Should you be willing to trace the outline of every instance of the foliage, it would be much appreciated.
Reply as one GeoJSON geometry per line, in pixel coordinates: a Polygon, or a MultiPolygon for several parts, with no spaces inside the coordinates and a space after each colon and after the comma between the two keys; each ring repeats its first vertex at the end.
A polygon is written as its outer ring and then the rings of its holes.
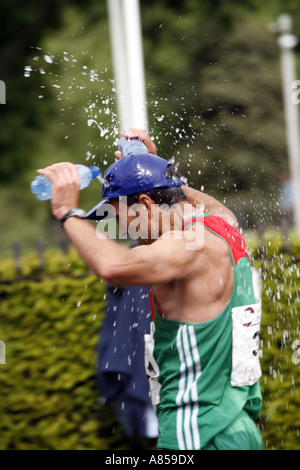
{"type": "MultiPolygon", "coordinates": [[[[37,75],[29,81],[24,78],[24,68],[35,47],[39,46],[45,35],[54,34],[59,28],[63,28],[63,12],[70,4],[85,12],[86,1],[83,7],[82,2],[75,0],[46,0],[42,2],[31,0],[27,3],[23,0],[14,0],[14,2],[3,0],[0,6],[0,34],[1,40],[0,79],[5,81],[7,98],[5,106],[1,106],[0,111],[2,118],[2,122],[0,130],[0,149],[2,157],[0,161],[0,182],[4,183],[19,180],[21,175],[34,163],[34,155],[41,152],[40,144],[42,140],[42,136],[46,131],[49,120],[55,119],[51,94],[47,94],[47,106],[43,106],[38,98],[39,87],[43,87],[43,78],[37,75]]],[[[93,5],[89,11],[92,18],[96,21],[106,14],[105,2],[98,2],[98,6],[93,2],[88,3],[93,5]]]]}
{"type": "Polygon", "coordinates": [[[259,424],[264,440],[265,449],[284,450],[299,450],[300,410],[299,402],[300,394],[299,355],[300,351],[299,318],[299,304],[300,262],[295,263],[294,258],[282,256],[272,263],[261,265],[263,280],[263,318],[261,330],[261,341],[263,354],[261,360],[263,375],[261,382],[264,404],[259,424]]]}
{"type": "MultiPolygon", "coordinates": [[[[22,260],[23,276],[37,276],[36,279],[26,279],[11,283],[1,284],[0,291],[1,302],[0,329],[1,340],[6,343],[6,365],[0,365],[1,406],[0,445],[1,450],[86,449],[107,449],[113,446],[118,448],[118,440],[122,434],[119,429],[114,435],[111,431],[114,421],[108,410],[100,406],[95,377],[96,345],[99,338],[99,331],[104,311],[104,283],[93,275],[79,276],[86,272],[86,268],[75,253],[71,252],[66,256],[56,252],[48,253],[46,261],[46,273],[39,279],[38,259],[34,255],[22,260]],[[105,435],[109,429],[111,434],[105,435]]],[[[6,262],[1,268],[6,279],[14,274],[13,263],[6,262]]]]}
{"type": "MultiPolygon", "coordinates": [[[[0,339],[6,343],[6,364],[0,364],[0,380],[1,394],[0,449],[24,450],[59,449],[126,449],[127,444],[121,431],[115,423],[107,408],[100,406],[95,374],[97,361],[95,349],[98,340],[105,307],[104,284],[102,280],[91,274],[72,248],[66,256],[56,251],[48,252],[41,272],[39,256],[32,254],[21,259],[22,273],[18,279],[14,260],[9,260],[0,263],[0,298],[1,302],[0,323],[0,339]]],[[[260,343],[262,353],[261,362],[263,374],[261,381],[264,404],[258,423],[266,449],[299,449],[300,410],[299,405],[300,382],[299,335],[299,321],[300,263],[286,251],[279,235],[271,249],[267,239],[265,248],[256,259],[256,266],[262,274],[263,312],[260,343]]],[[[259,251],[255,238],[248,234],[252,252],[258,255],[259,251]]],[[[300,253],[299,240],[291,244],[300,253]]]]}
{"type": "Polygon", "coordinates": [[[173,153],[180,170],[196,188],[202,187],[205,191],[224,201],[234,210],[243,226],[257,226],[263,221],[264,226],[274,224],[278,210],[273,201],[279,199],[280,175],[287,168],[278,48],[275,35],[268,30],[265,18],[236,4],[231,8],[231,2],[214,2],[214,14],[200,7],[200,2],[189,2],[189,12],[184,11],[179,15],[170,9],[167,15],[162,7],[157,21],[153,21],[158,11],[152,8],[151,17],[145,13],[145,25],[146,62],[150,64],[149,79],[151,93],[159,103],[160,114],[152,112],[152,116],[160,118],[153,125],[161,139],[163,156],[173,153]]]}

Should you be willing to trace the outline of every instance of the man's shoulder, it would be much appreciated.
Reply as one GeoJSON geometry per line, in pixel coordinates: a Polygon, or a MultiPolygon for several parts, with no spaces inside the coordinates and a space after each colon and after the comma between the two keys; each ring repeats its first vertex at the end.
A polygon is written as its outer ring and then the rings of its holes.
{"type": "Polygon", "coordinates": [[[226,242],[230,249],[232,253],[235,263],[236,264],[240,258],[244,257],[248,257],[248,252],[247,245],[245,241],[240,232],[227,221],[220,217],[216,216],[210,216],[206,218],[205,223],[206,228],[210,231],[215,235],[221,238],[226,242]]]}
{"type": "Polygon", "coordinates": [[[175,248],[182,249],[186,251],[193,250],[201,250],[204,244],[204,232],[205,228],[202,226],[195,225],[188,227],[188,229],[184,231],[180,230],[174,230],[166,232],[159,238],[162,240],[172,240],[175,248]]]}

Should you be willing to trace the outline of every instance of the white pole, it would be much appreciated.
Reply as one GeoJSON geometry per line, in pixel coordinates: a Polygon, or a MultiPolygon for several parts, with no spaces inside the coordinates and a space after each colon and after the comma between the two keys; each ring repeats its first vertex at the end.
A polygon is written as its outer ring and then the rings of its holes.
{"type": "Polygon", "coordinates": [[[130,94],[130,110],[132,126],[130,127],[138,127],[147,128],[146,96],[145,87],[144,67],[143,56],[142,38],[139,3],[139,0],[123,0],[125,32],[126,37],[127,59],[128,68],[127,69],[130,94]]]}
{"type": "Polygon", "coordinates": [[[109,19],[114,71],[116,84],[119,116],[121,131],[132,127],[143,128],[147,129],[148,124],[143,57],[142,39],[139,4],[138,0],[107,0],[109,19]]]}
{"type": "Polygon", "coordinates": [[[278,28],[281,34],[279,38],[279,44],[281,51],[281,60],[282,72],[283,90],[287,137],[287,142],[293,194],[294,216],[296,232],[300,235],[300,140],[299,133],[300,129],[299,120],[299,104],[293,102],[292,97],[293,84],[296,79],[295,63],[293,54],[293,50],[297,43],[297,38],[291,34],[292,22],[289,15],[281,15],[278,20],[278,28]]]}
{"type": "Polygon", "coordinates": [[[122,9],[122,0],[107,0],[108,13],[110,30],[113,64],[115,80],[118,112],[121,131],[129,128],[129,115],[128,111],[129,105],[129,94],[127,77],[125,72],[127,67],[126,62],[126,54],[125,39],[122,9]]]}

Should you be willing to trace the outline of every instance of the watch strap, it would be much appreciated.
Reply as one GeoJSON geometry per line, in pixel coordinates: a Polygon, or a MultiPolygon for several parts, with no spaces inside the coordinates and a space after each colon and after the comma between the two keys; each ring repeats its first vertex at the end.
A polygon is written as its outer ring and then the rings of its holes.
{"type": "Polygon", "coordinates": [[[69,210],[59,221],[61,226],[63,226],[64,222],[69,218],[71,217],[75,217],[84,219],[86,215],[86,213],[83,209],[77,208],[76,208],[69,210]]]}

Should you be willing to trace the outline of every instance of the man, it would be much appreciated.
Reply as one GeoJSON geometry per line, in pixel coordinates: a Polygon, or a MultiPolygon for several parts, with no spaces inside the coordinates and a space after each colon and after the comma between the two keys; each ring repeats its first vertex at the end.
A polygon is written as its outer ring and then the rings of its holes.
{"type": "MultiPolygon", "coordinates": [[[[258,356],[258,336],[260,321],[260,304],[255,297],[250,266],[245,243],[240,234],[225,218],[234,219],[231,213],[215,201],[189,188],[182,188],[181,179],[172,165],[155,155],[131,155],[114,163],[105,172],[101,203],[88,214],[88,218],[96,218],[97,211],[102,218],[104,207],[111,209],[118,219],[121,230],[127,230],[132,238],[135,233],[140,245],[131,250],[106,237],[99,236],[87,220],[81,220],[73,209],[78,207],[79,184],[76,166],[67,163],[58,164],[39,171],[51,180],[53,195],[51,203],[53,215],[62,222],[65,232],[87,264],[101,277],[115,285],[150,285],[153,317],[152,336],[146,338],[146,365],[149,376],[153,403],[157,408],[159,427],[158,449],[262,449],[261,438],[254,421],[258,417],[261,407],[261,395],[258,382],[260,371],[258,356]],[[213,216],[206,212],[196,212],[192,204],[211,206],[220,217],[213,216]]],[[[144,131],[134,130],[133,135],[142,139],[150,152],[154,153],[152,141],[144,131]]]]}

